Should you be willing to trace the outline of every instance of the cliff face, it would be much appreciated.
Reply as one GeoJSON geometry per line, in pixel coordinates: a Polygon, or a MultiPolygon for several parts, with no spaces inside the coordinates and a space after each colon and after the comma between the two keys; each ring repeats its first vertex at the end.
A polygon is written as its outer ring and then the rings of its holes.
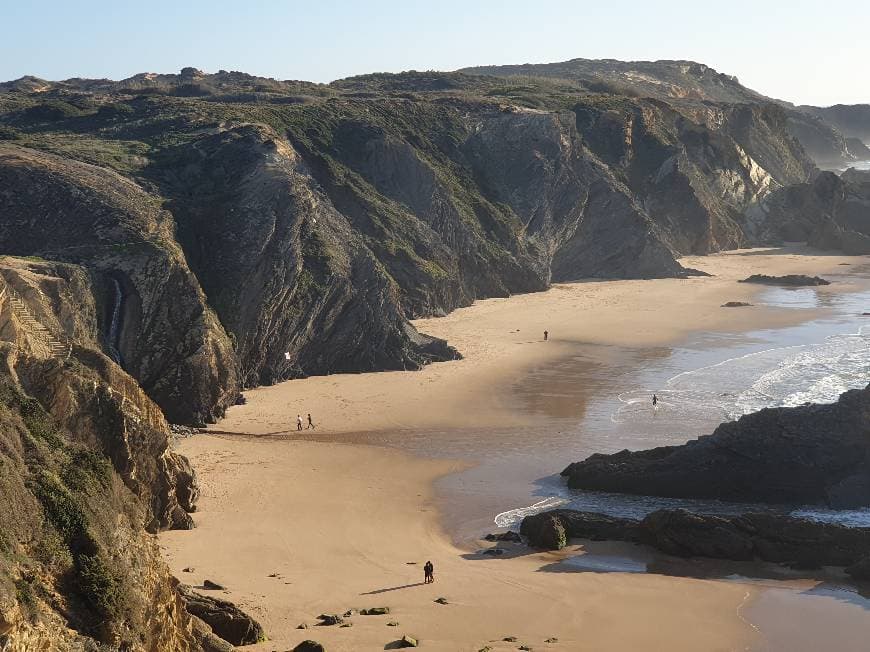
{"type": "Polygon", "coordinates": [[[221,325],[212,312],[173,235],[174,226],[171,215],[160,208],[160,202],[131,181],[106,169],[36,151],[8,145],[0,147],[0,215],[0,250],[13,255],[39,257],[76,263],[95,273],[102,314],[103,332],[95,336],[116,353],[119,362],[162,407],[172,421],[211,421],[236,399],[238,389],[233,349],[221,325]]]}
{"type": "Polygon", "coordinates": [[[0,537],[0,644],[8,651],[90,649],[98,642],[119,649],[142,651],[196,650],[190,624],[154,540],[145,533],[168,527],[190,527],[197,494],[196,481],[185,459],[170,451],[168,427],[159,410],[118,366],[95,349],[97,314],[91,285],[83,269],[68,264],[6,260],[0,269],[0,512],[4,515],[0,537]]]}
{"type": "MultiPolygon", "coordinates": [[[[178,239],[209,300],[234,342],[244,386],[275,382],[300,374],[417,368],[430,361],[448,359],[456,354],[442,342],[417,333],[406,321],[395,273],[391,278],[359,233],[328,199],[290,143],[268,127],[251,125],[226,130],[170,152],[172,159],[153,172],[173,201],[169,204],[178,224],[178,239]]],[[[430,291],[426,284],[412,275],[422,276],[429,261],[401,259],[400,251],[396,254],[408,269],[406,287],[430,291]]],[[[443,309],[443,303],[435,300],[425,308],[443,309]]],[[[381,233],[381,245],[391,234],[381,233]]]]}
{"type": "MultiPolygon", "coordinates": [[[[714,105],[741,107],[774,111],[782,116],[784,127],[816,164],[825,168],[836,168],[866,157],[866,147],[852,139],[868,140],[867,135],[870,131],[866,105],[824,108],[803,106],[797,107],[787,102],[771,98],[741,85],[736,77],[720,73],[706,65],[690,61],[632,61],[576,59],[558,63],[476,67],[463,69],[466,73],[514,78],[518,79],[540,77],[575,81],[588,89],[635,97],[654,98],[691,111],[714,105]]],[[[772,174],[775,160],[764,161],[760,153],[744,145],[747,152],[772,174]]]]}
{"type": "Polygon", "coordinates": [[[749,207],[746,212],[748,230],[758,239],[776,240],[778,236],[786,240],[804,241],[823,249],[837,249],[852,255],[870,254],[870,175],[851,169],[839,176],[831,172],[822,173],[810,183],[798,184],[773,192],[757,204],[749,207]]]}
{"type": "Polygon", "coordinates": [[[766,409],[719,426],[713,434],[684,444],[634,452],[624,451],[611,455],[598,454],[569,466],[563,472],[570,486],[576,488],[673,497],[709,498],[727,501],[824,504],[837,508],[870,506],[870,392],[869,388],[845,392],[835,404],[766,409]]]}
{"type": "Polygon", "coordinates": [[[779,188],[807,181],[816,170],[789,132],[786,112],[728,77],[688,61],[645,65],[585,62],[586,71],[564,79],[544,76],[521,80],[457,73],[414,73],[364,76],[323,85],[265,80],[238,73],[205,74],[189,68],[176,75],[138,76],[124,81],[26,79],[0,86],[0,211],[0,251],[76,263],[93,275],[101,349],[132,375],[172,421],[199,423],[218,419],[243,388],[309,374],[411,368],[458,355],[447,344],[415,332],[407,318],[444,314],[477,299],[545,289],[552,280],[677,276],[686,273],[675,260],[677,254],[710,252],[782,237],[762,213],[748,221],[746,212],[779,188]]]}
{"type": "Polygon", "coordinates": [[[861,141],[865,144],[870,143],[870,105],[866,104],[852,105],[845,105],[840,104],[828,107],[800,106],[801,110],[820,119],[833,126],[847,138],[853,138],[861,141]]]}

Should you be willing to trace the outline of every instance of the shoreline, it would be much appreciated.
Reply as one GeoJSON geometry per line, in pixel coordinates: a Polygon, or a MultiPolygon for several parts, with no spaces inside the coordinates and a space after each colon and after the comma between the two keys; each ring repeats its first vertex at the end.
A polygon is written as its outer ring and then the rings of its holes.
{"type": "MultiPolygon", "coordinates": [[[[445,506],[436,484],[474,467],[469,456],[421,456],[410,443],[420,440],[437,450],[446,432],[481,440],[480,446],[511,447],[504,430],[536,423],[536,416],[517,402],[514,387],[532,367],[546,369],[595,345],[602,361],[617,348],[664,351],[698,332],[740,332],[798,324],[825,313],[820,309],[720,308],[727,300],[751,300],[767,288],[734,282],[754,272],[836,274],[870,263],[870,258],[808,254],[801,248],[760,254],[757,250],[683,259],[688,267],[716,267],[720,276],[646,281],[606,281],[557,285],[546,292],[482,301],[442,318],[415,321],[420,331],[445,338],[466,356],[462,361],[433,364],[421,371],[315,377],[248,392],[248,405],[233,407],[222,423],[180,444],[203,480],[203,497],[195,531],[161,534],[161,545],[175,574],[192,585],[208,577],[229,586],[227,597],[260,619],[274,640],[251,649],[265,650],[313,637],[334,650],[378,649],[405,633],[418,635],[432,649],[517,649],[499,640],[510,635],[537,649],[754,649],[761,635],[742,614],[751,610],[763,588],[729,581],[643,573],[565,573],[559,560],[586,552],[578,545],[562,553],[523,552],[487,559],[449,535],[445,506]],[[352,628],[323,627],[296,631],[297,624],[320,613],[389,605],[394,613],[387,618],[352,617],[352,628]],[[288,430],[298,413],[312,412],[318,427],[311,442],[288,430]],[[436,584],[417,587],[416,574],[428,557],[436,558],[436,584]],[[534,335],[543,325],[552,332],[549,343],[534,335]],[[444,606],[431,602],[442,594],[451,602],[444,606]],[[547,637],[557,637],[560,643],[544,644],[547,637]],[[392,616],[400,626],[385,627],[392,616]]],[[[595,375],[607,375],[611,357],[580,380],[582,396],[591,397],[595,375]]],[[[569,412],[583,402],[572,394],[567,399],[569,412]]],[[[834,284],[824,292],[849,292],[849,286],[834,284]]]]}

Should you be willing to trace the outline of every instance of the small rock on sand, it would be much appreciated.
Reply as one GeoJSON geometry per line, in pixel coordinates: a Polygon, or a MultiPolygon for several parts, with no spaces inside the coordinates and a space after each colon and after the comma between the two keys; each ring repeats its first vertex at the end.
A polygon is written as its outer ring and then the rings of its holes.
{"type": "Polygon", "coordinates": [[[321,614],[318,618],[321,625],[326,626],[340,625],[344,622],[343,618],[336,614],[321,614]]]}
{"type": "Polygon", "coordinates": [[[360,612],[361,615],[386,615],[390,613],[389,607],[374,607],[372,608],[362,609],[360,612]]]}
{"type": "Polygon", "coordinates": [[[191,573],[195,571],[195,568],[191,567],[187,567],[183,569],[182,568],[182,572],[189,573],[191,573]]]}
{"type": "Polygon", "coordinates": [[[217,582],[207,579],[203,580],[203,588],[210,590],[225,590],[225,586],[217,582]]]}
{"type": "Polygon", "coordinates": [[[439,604],[445,605],[449,604],[447,599],[443,597],[440,597],[433,601],[439,604]]]}
{"type": "Polygon", "coordinates": [[[294,647],[292,652],[325,652],[325,649],[323,645],[314,641],[306,640],[294,647]]]}
{"type": "Polygon", "coordinates": [[[415,637],[408,635],[404,635],[399,641],[399,647],[409,648],[412,647],[419,647],[419,640],[415,637]]]}
{"type": "Polygon", "coordinates": [[[729,308],[738,307],[751,307],[752,305],[751,303],[738,301],[731,301],[724,303],[721,307],[729,308]]]}

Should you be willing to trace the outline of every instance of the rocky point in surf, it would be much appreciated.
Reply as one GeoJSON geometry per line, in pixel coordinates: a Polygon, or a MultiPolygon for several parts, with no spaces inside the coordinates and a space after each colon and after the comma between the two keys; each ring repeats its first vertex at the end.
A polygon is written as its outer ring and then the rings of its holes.
{"type": "MultiPolygon", "coordinates": [[[[213,628],[184,609],[192,601],[203,615],[217,611],[260,632],[231,606],[190,596],[169,574],[151,534],[166,528],[190,528],[199,489],[185,458],[171,452],[168,422],[200,425],[220,418],[244,388],[312,374],[418,368],[459,355],[447,342],[418,333],[408,320],[415,317],[443,315],[474,300],[546,289],[553,282],[581,279],[686,277],[679,255],[801,239],[848,251],[868,235],[867,196],[858,173],[835,178],[817,165],[851,163],[863,135],[851,120],[761,96],[706,66],[688,61],[624,62],[578,60],[535,67],[493,67],[451,73],[372,74],[325,84],[265,79],[238,72],[204,73],[188,67],[175,76],[145,73],[121,81],[78,79],[55,82],[29,77],[0,84],[0,646],[10,651],[103,645],[131,651],[228,650],[213,628]]],[[[804,431],[803,419],[790,421],[791,430],[772,430],[770,453],[793,448],[782,464],[798,464],[796,449],[819,457],[805,471],[809,485],[774,484],[770,494],[809,493],[825,501],[860,498],[862,469],[843,460],[861,449],[856,433],[839,442],[808,430],[806,448],[794,449],[804,431]]],[[[849,424],[854,395],[839,408],[804,408],[823,422],[825,409],[849,424]]]]}
{"type": "Polygon", "coordinates": [[[711,434],[678,446],[668,446],[639,451],[623,451],[613,454],[597,454],[568,466],[563,472],[569,487],[623,493],[730,501],[828,505],[835,508],[870,507],[870,392],[869,388],[846,391],[836,403],[765,409],[722,424],[711,434]]]}
{"type": "Polygon", "coordinates": [[[521,532],[533,547],[555,550],[565,547],[570,539],[615,540],[643,544],[676,557],[702,557],[740,561],[760,560],[787,565],[797,569],[812,570],[827,566],[845,567],[847,573],[858,579],[864,579],[870,559],[870,528],[856,528],[768,513],[748,513],[736,516],[722,516],[697,514],[684,510],[670,509],[656,510],[640,520],[615,517],[593,512],[557,509],[525,517],[521,524],[521,532]]]}

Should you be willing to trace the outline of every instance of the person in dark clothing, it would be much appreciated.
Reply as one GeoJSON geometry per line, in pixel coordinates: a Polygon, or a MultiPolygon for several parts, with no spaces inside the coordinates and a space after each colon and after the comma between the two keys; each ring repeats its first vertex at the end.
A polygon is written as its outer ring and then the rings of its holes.
{"type": "Polygon", "coordinates": [[[655,393],[652,398],[652,404],[654,408],[657,408],[658,399],[655,393]]]}
{"type": "Polygon", "coordinates": [[[548,339],[548,332],[546,329],[544,332],[544,341],[547,341],[548,339]]]}
{"type": "Polygon", "coordinates": [[[307,429],[316,429],[313,423],[312,418],[310,413],[309,412],[307,416],[308,424],[306,428],[307,429]]]}
{"type": "Polygon", "coordinates": [[[427,561],[424,567],[424,583],[430,583],[434,582],[434,567],[431,561],[427,561]]]}

